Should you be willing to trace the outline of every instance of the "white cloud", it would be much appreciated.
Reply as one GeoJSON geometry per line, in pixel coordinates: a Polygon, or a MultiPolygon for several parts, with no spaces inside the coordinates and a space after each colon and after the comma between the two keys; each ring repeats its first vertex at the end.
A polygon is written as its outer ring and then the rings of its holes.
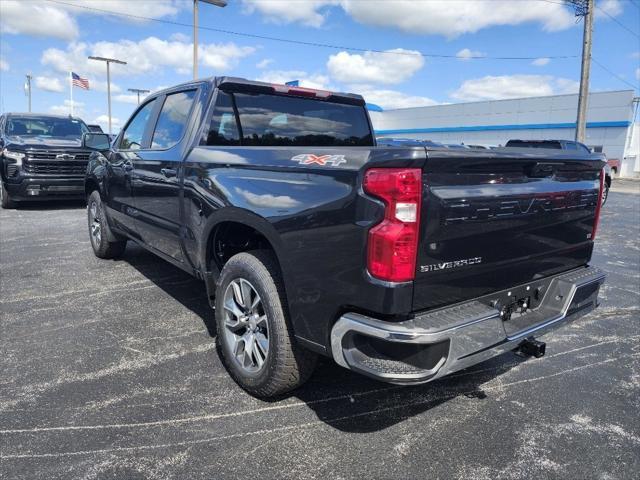
{"type": "Polygon", "coordinates": [[[274,60],[272,59],[267,58],[262,60],[256,64],[256,68],[260,69],[264,69],[266,68],[274,62],[274,60]]]}
{"type": "Polygon", "coordinates": [[[320,26],[324,23],[330,6],[339,6],[349,15],[358,22],[370,25],[393,28],[413,34],[432,34],[441,35],[451,38],[467,33],[473,33],[485,28],[502,25],[518,25],[524,23],[533,22],[541,24],[545,30],[554,31],[568,28],[575,25],[574,13],[561,2],[543,2],[535,0],[456,0],[454,6],[451,0],[431,1],[403,0],[372,2],[360,0],[320,0],[298,1],[293,4],[288,0],[242,0],[247,13],[259,12],[269,21],[280,23],[290,23],[295,22],[316,27],[320,26]]]}
{"type": "Polygon", "coordinates": [[[343,8],[357,21],[367,24],[395,28],[414,34],[437,34],[452,38],[465,33],[474,33],[484,28],[501,25],[516,25],[528,22],[542,23],[544,29],[552,31],[568,28],[575,24],[573,13],[559,2],[543,2],[532,0],[524,0],[515,2],[511,0],[457,0],[453,6],[451,1],[425,1],[401,0],[390,2],[378,2],[373,9],[369,3],[355,0],[342,0],[343,8]]]}
{"type": "Polygon", "coordinates": [[[7,0],[2,0],[1,10],[0,29],[1,33],[46,36],[69,40],[77,37],[79,32],[77,23],[67,11],[47,4],[29,1],[7,0]]]}
{"type": "Polygon", "coordinates": [[[106,15],[115,19],[119,22],[142,23],[147,22],[143,17],[158,18],[174,15],[189,5],[185,2],[180,0],[158,0],[151,2],[145,2],[126,0],[93,0],[90,4],[84,0],[65,0],[64,4],[51,4],[40,0],[2,0],[2,17],[0,24],[3,33],[32,35],[53,37],[69,40],[77,38],[79,34],[78,22],[75,17],[81,15],[106,15]],[[116,17],[110,14],[119,14],[116,17]]]}
{"type": "MultiPolygon", "coordinates": [[[[65,86],[61,80],[57,77],[35,76],[35,84],[36,88],[50,92],[63,92],[65,89],[65,86]]],[[[66,88],[68,88],[68,82],[66,88]]]]}
{"type": "Polygon", "coordinates": [[[243,0],[244,12],[250,14],[257,11],[263,15],[268,21],[279,24],[296,23],[314,27],[320,27],[324,22],[326,18],[326,7],[339,4],[339,0],[310,0],[296,1],[294,5],[290,0],[243,0]]]}
{"type": "Polygon", "coordinates": [[[60,8],[64,8],[77,14],[98,15],[105,15],[109,12],[118,14],[131,15],[132,17],[126,17],[118,16],[118,21],[141,22],[146,22],[145,18],[134,18],[137,17],[158,18],[176,15],[182,8],[189,8],[188,3],[180,0],[165,0],[143,1],[119,0],[93,0],[89,3],[85,0],[65,0],[65,5],[59,4],[60,8]]]}
{"type": "MultiPolygon", "coordinates": [[[[97,124],[101,126],[104,132],[108,132],[108,115],[104,114],[95,118],[89,123],[93,124],[97,124]]],[[[119,118],[112,116],[112,131],[116,132],[122,126],[119,118]]]]}
{"type": "Polygon", "coordinates": [[[482,52],[478,51],[474,51],[467,48],[465,48],[456,53],[456,57],[464,61],[474,58],[484,57],[486,55],[482,52]]]}
{"type": "Polygon", "coordinates": [[[608,18],[608,16],[616,16],[620,14],[623,10],[622,3],[618,0],[599,0],[596,5],[595,14],[596,18],[608,18]]]}
{"type": "Polygon", "coordinates": [[[178,32],[173,34],[169,37],[171,41],[181,42],[184,43],[188,43],[192,41],[192,37],[188,35],[181,33],[178,32]]]}
{"type": "MultiPolygon", "coordinates": [[[[63,115],[69,115],[71,112],[71,108],[72,103],[69,99],[65,99],[62,105],[55,105],[50,107],[49,109],[51,113],[63,115]]],[[[85,103],[73,100],[74,116],[82,117],[84,114],[84,109],[85,103]]]]}
{"type": "Polygon", "coordinates": [[[555,94],[572,93],[577,92],[579,83],[572,80],[545,75],[507,75],[503,76],[489,76],[465,81],[458,89],[451,94],[452,98],[465,101],[493,100],[537,96],[546,96],[555,94]]]}
{"type": "Polygon", "coordinates": [[[535,66],[545,66],[550,63],[550,59],[546,57],[540,57],[542,58],[538,58],[532,61],[531,64],[535,66]]]}
{"type": "Polygon", "coordinates": [[[640,68],[636,68],[635,72],[635,76],[637,80],[640,80],[640,68]]]}
{"type": "MultiPolygon", "coordinates": [[[[158,70],[164,67],[169,67],[183,74],[190,73],[192,66],[192,55],[193,43],[163,40],[152,36],[137,42],[123,39],[116,42],[101,41],[92,44],[73,42],[65,50],[50,48],[43,52],[41,62],[60,72],[67,72],[71,69],[82,75],[91,75],[99,78],[105,76],[105,66],[103,62],[88,60],[87,55],[126,59],[127,65],[111,64],[111,71],[114,76],[123,74],[132,75],[144,74],[158,70]]],[[[240,59],[253,53],[256,48],[227,43],[225,44],[203,44],[199,46],[199,62],[201,66],[216,71],[228,71],[235,67],[240,59]]]]}
{"type": "Polygon", "coordinates": [[[394,84],[403,82],[415,74],[424,64],[424,58],[417,51],[398,48],[381,53],[368,51],[363,54],[353,54],[343,51],[329,57],[327,67],[332,78],[342,82],[351,83],[365,83],[394,84]]]}
{"type": "Polygon", "coordinates": [[[268,71],[263,73],[257,80],[270,83],[281,84],[298,79],[301,87],[311,88],[325,90],[332,90],[329,79],[326,75],[318,74],[309,74],[304,71],[268,71]]]}
{"type": "Polygon", "coordinates": [[[8,71],[10,70],[10,66],[8,62],[2,58],[0,58],[0,71],[8,71]]]}
{"type": "Polygon", "coordinates": [[[640,51],[636,51],[638,52],[634,52],[629,56],[633,59],[640,59],[640,51]]]}
{"type": "Polygon", "coordinates": [[[428,106],[439,104],[434,100],[426,97],[407,94],[398,91],[375,88],[366,86],[352,86],[351,90],[363,96],[366,102],[378,105],[384,109],[407,108],[411,107],[428,106]]]}

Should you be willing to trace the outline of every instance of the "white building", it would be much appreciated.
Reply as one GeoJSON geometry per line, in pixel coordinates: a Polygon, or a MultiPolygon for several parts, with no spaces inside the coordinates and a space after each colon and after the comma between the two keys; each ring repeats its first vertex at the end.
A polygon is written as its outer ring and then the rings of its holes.
{"type": "MultiPolygon", "coordinates": [[[[377,136],[427,139],[444,143],[459,143],[490,146],[504,145],[509,139],[574,139],[578,98],[576,94],[440,105],[370,112],[377,136]]],[[[622,163],[620,174],[624,176],[640,176],[640,155],[638,143],[638,127],[633,128],[635,102],[633,89],[624,91],[594,92],[589,95],[587,118],[586,145],[600,147],[609,159],[619,159],[622,163]]]]}

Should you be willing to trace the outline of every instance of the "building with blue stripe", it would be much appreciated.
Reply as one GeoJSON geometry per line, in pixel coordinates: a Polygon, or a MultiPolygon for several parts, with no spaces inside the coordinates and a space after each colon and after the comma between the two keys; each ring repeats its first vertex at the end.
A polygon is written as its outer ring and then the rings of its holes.
{"type": "MultiPolygon", "coordinates": [[[[426,139],[444,143],[463,143],[469,145],[502,146],[510,139],[574,139],[577,104],[577,94],[440,105],[390,110],[370,107],[370,113],[377,136],[426,139]]],[[[633,121],[636,104],[633,90],[594,92],[589,95],[587,118],[586,144],[601,149],[610,158],[618,158],[623,164],[620,173],[625,176],[637,176],[640,172],[640,154],[637,150],[637,139],[633,139],[633,121]]]]}

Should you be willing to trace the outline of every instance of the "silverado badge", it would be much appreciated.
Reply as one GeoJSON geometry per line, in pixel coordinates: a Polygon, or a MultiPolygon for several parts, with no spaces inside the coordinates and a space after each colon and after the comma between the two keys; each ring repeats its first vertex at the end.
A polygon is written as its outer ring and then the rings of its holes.
{"type": "Polygon", "coordinates": [[[472,258],[438,263],[434,264],[424,265],[420,266],[420,271],[424,273],[427,272],[432,272],[442,270],[449,269],[478,264],[482,263],[482,257],[476,257],[472,258]]]}

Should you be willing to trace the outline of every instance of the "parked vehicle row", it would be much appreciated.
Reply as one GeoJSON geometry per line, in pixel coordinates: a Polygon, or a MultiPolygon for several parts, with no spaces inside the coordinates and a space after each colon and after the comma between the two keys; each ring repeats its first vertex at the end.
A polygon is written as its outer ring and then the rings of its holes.
{"type": "Polygon", "coordinates": [[[113,143],[105,134],[85,133],[82,148],[92,150],[83,187],[88,200],[88,231],[95,256],[117,258],[131,240],[201,280],[215,314],[218,348],[232,378],[251,394],[267,397],[282,394],[302,384],[311,375],[318,355],[330,357],[341,366],[386,382],[409,384],[428,382],[513,349],[537,356],[544,355],[545,345],[535,338],[582,316],[598,306],[598,291],[606,276],[589,264],[597,231],[604,183],[605,156],[588,152],[531,148],[455,149],[418,142],[376,143],[362,96],[222,77],[188,83],[152,94],[139,106],[113,143]]]}

